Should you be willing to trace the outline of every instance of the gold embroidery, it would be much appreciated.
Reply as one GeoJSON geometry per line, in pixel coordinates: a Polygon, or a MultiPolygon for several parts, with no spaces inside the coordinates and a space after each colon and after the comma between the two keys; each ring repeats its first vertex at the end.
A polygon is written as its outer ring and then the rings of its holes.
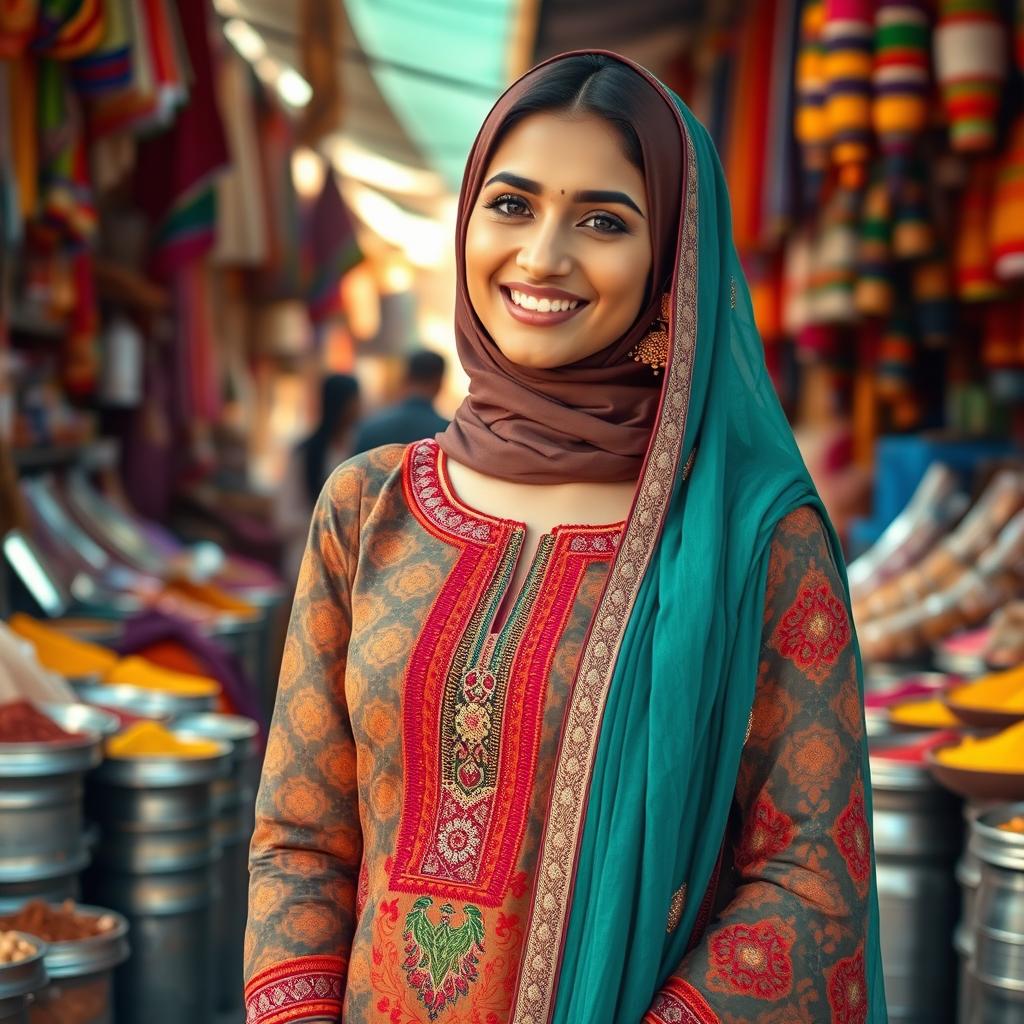
{"type": "Polygon", "coordinates": [[[744,741],[744,745],[748,742],[752,731],[754,716],[754,711],[752,706],[749,716],[744,741]]]}
{"type": "Polygon", "coordinates": [[[695,151],[688,129],[682,124],[687,156],[686,195],[682,242],[678,261],[673,349],[666,375],[664,399],[632,514],[595,618],[591,636],[581,656],[577,677],[566,713],[562,746],[556,763],[551,805],[540,851],[537,880],[515,1002],[509,1024],[548,1024],[553,1003],[571,896],[575,858],[582,835],[584,803],[608,689],[626,625],[663,522],[672,488],[662,482],[678,464],[686,430],[697,329],[697,167],[695,151]]]}
{"type": "Polygon", "coordinates": [[[673,895],[671,899],[666,931],[670,934],[674,932],[679,926],[686,903],[687,885],[684,883],[673,895]]]}
{"type": "Polygon", "coordinates": [[[737,285],[735,277],[730,278],[730,304],[732,309],[735,309],[737,305],[737,285]]]}

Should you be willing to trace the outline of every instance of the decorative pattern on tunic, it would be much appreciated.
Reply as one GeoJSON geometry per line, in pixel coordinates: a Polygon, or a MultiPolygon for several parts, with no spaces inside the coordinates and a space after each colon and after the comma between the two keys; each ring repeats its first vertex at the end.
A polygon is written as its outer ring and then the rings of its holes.
{"type": "Polygon", "coordinates": [[[341,1010],[343,959],[335,956],[315,957],[305,957],[285,962],[254,976],[246,987],[246,1024],[290,1024],[295,1021],[310,1021],[319,1018],[335,1021],[341,1010]]]}
{"type": "Polygon", "coordinates": [[[719,1019],[697,990],[691,984],[673,977],[657,995],[649,1012],[645,1015],[643,1024],[719,1024],[719,1019]]]}
{"type": "MultiPolygon", "coordinates": [[[[495,685],[486,687],[472,649],[481,634],[498,649],[485,611],[477,633],[469,603],[424,671],[436,679],[433,703],[424,710],[419,753],[405,755],[412,655],[435,625],[442,594],[459,566],[490,557],[495,577],[481,583],[481,603],[490,609],[514,534],[457,503],[435,458],[438,490],[419,504],[410,488],[413,448],[372,452],[336,473],[317,507],[297,592],[265,764],[253,842],[246,972],[248,1024],[428,1024],[509,1024],[529,938],[530,901],[537,884],[538,857],[571,684],[606,580],[611,552],[596,549],[602,531],[559,529],[538,552],[535,568],[544,581],[498,629],[571,591],[580,565],[584,574],[560,638],[519,642],[518,661],[487,663],[495,685]],[[473,882],[421,873],[424,859],[399,867],[402,830],[411,820],[414,837],[423,825],[423,852],[438,848],[442,786],[472,806],[482,795],[466,763],[496,770],[504,793],[504,749],[511,736],[520,757],[536,744],[518,851],[497,905],[484,903],[502,847],[499,836],[482,835],[481,875],[473,882]],[[524,726],[511,731],[508,686],[498,706],[501,673],[527,673],[527,665],[549,665],[535,741],[524,726]],[[432,773],[434,799],[409,800],[410,770],[432,773]],[[487,710],[498,743],[483,742],[483,719],[464,711],[472,702],[487,710]],[[399,873],[421,875],[417,892],[392,886],[399,873]],[[466,897],[448,895],[460,885],[466,897]]],[[[838,593],[820,522],[814,514],[797,512],[779,526],[772,549],[757,697],[736,791],[739,822],[735,849],[725,844],[720,899],[710,887],[688,955],[657,996],[646,1020],[712,1024],[818,1024],[831,1019],[859,1024],[863,967],[857,958],[866,910],[856,882],[861,787],[856,756],[861,721],[852,648],[841,651],[826,679],[817,683],[770,643],[809,573],[824,574],[838,593]],[[784,996],[786,955],[792,972],[784,996]]]]}
{"type": "Polygon", "coordinates": [[[502,903],[518,854],[534,779],[544,698],[556,642],[563,633],[589,561],[608,561],[616,549],[622,527],[560,527],[541,539],[536,558],[503,626],[491,629],[506,593],[523,545],[526,527],[513,521],[481,518],[460,504],[445,479],[443,457],[435,441],[416,444],[406,462],[405,483],[409,502],[424,526],[461,550],[458,562],[441,589],[410,658],[404,698],[405,791],[397,854],[391,876],[391,889],[493,907],[502,903]],[[436,736],[441,738],[440,758],[434,749],[436,736]]]}

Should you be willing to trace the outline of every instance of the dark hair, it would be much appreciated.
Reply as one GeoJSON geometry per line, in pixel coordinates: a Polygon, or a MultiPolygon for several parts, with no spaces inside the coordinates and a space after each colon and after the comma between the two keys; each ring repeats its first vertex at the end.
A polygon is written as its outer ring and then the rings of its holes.
{"type": "Polygon", "coordinates": [[[525,94],[509,109],[494,140],[495,147],[512,127],[532,114],[544,112],[590,114],[606,120],[618,131],[626,158],[643,173],[645,169],[640,141],[634,126],[641,120],[640,112],[650,101],[650,91],[637,73],[621,62],[600,54],[583,54],[558,61],[540,69],[532,76],[525,94]]]}
{"type": "Polygon", "coordinates": [[[409,382],[427,384],[440,384],[445,374],[446,364],[444,357],[437,353],[427,350],[420,350],[409,355],[406,362],[406,378],[409,382]]]}
{"type": "Polygon", "coordinates": [[[334,467],[326,465],[328,449],[339,427],[351,413],[353,405],[359,398],[359,385],[355,377],[347,374],[330,374],[322,381],[320,421],[308,438],[299,445],[299,451],[303,461],[305,480],[310,501],[315,504],[328,475],[334,467]]]}

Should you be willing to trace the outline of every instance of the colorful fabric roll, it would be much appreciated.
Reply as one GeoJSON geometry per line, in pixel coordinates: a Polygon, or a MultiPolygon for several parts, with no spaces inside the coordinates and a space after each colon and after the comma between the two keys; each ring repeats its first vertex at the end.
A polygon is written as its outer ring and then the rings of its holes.
{"type": "Polygon", "coordinates": [[[801,37],[796,66],[796,104],[795,133],[800,151],[805,201],[810,208],[818,204],[828,165],[829,122],[826,107],[825,55],[822,34],[825,16],[825,0],[804,0],[801,16],[801,37]]]}
{"type": "Polygon", "coordinates": [[[825,55],[826,103],[833,162],[840,168],[841,181],[848,187],[856,187],[863,183],[866,164],[869,158],[873,141],[871,89],[873,70],[875,0],[826,0],[823,36],[825,55]]]}
{"type": "Polygon", "coordinates": [[[934,349],[947,347],[952,337],[955,319],[955,309],[949,260],[944,252],[936,252],[929,257],[916,263],[912,271],[912,287],[916,326],[923,346],[934,349]]]}
{"type": "Polygon", "coordinates": [[[952,149],[963,152],[977,152],[991,149],[996,141],[1001,88],[1007,76],[1007,57],[1008,41],[999,0],[939,0],[939,13],[934,42],[936,75],[942,90],[952,149]]]}
{"type": "Polygon", "coordinates": [[[9,60],[19,57],[27,48],[35,32],[38,15],[39,0],[0,0],[0,60],[9,60]]]}
{"type": "Polygon", "coordinates": [[[927,126],[929,113],[930,57],[930,22],[927,0],[878,0],[874,26],[873,123],[886,164],[890,185],[895,191],[900,185],[919,138],[927,126]]]}
{"type": "Polygon", "coordinates": [[[103,0],[40,0],[35,34],[31,46],[33,52],[58,60],[71,60],[91,52],[101,41],[105,32],[103,0]]]}
{"type": "Polygon", "coordinates": [[[123,90],[130,85],[132,74],[131,51],[131,23],[127,0],[103,0],[104,32],[94,51],[74,61],[72,67],[73,80],[79,95],[90,97],[123,90]]]}
{"type": "Polygon", "coordinates": [[[856,322],[855,283],[857,278],[859,193],[853,190],[837,188],[831,197],[823,214],[820,237],[811,272],[812,322],[827,324],[840,324],[856,322]]]}
{"type": "Polygon", "coordinates": [[[1024,113],[1013,124],[1005,151],[999,161],[991,221],[991,240],[995,274],[1002,281],[1015,281],[1024,278],[1024,113]]]}
{"type": "Polygon", "coordinates": [[[891,205],[888,185],[881,172],[877,169],[865,197],[860,227],[859,274],[856,286],[855,301],[858,314],[870,317],[887,317],[891,311],[893,303],[893,279],[891,263],[891,205]]]}

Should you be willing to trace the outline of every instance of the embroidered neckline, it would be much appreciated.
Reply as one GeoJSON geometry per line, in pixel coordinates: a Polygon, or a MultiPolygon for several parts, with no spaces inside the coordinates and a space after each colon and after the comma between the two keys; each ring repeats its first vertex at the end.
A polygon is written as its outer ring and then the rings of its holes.
{"type": "MultiPolygon", "coordinates": [[[[472,508],[457,495],[448,476],[446,455],[435,440],[427,439],[411,445],[407,451],[407,476],[412,504],[421,517],[437,530],[453,538],[487,544],[511,532],[526,532],[526,524],[520,521],[491,516],[472,508]]],[[[559,525],[543,535],[539,540],[570,534],[569,549],[572,553],[596,555],[614,553],[626,526],[625,521],[606,525],[559,525]]]]}

